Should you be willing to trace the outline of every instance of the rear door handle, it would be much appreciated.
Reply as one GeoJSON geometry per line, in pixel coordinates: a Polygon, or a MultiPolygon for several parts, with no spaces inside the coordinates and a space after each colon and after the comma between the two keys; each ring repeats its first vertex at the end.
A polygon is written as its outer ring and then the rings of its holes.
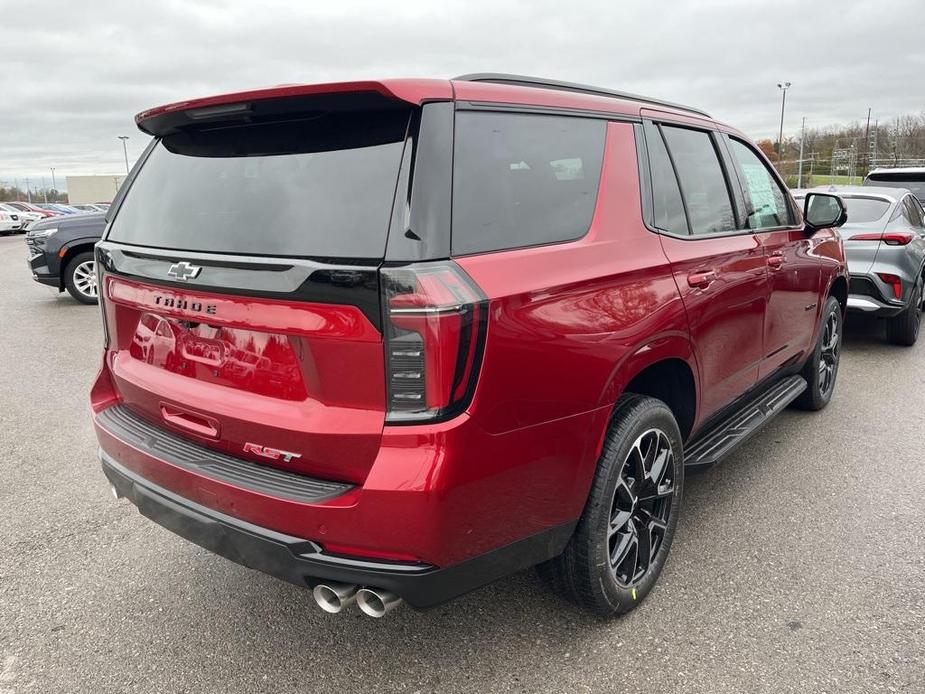
{"type": "Polygon", "coordinates": [[[689,274],[687,280],[690,287],[695,288],[707,288],[713,281],[717,279],[717,273],[712,270],[708,271],[689,274]]]}
{"type": "Polygon", "coordinates": [[[785,264],[786,260],[782,254],[773,254],[767,258],[767,262],[768,266],[772,269],[779,269],[785,264]]]}

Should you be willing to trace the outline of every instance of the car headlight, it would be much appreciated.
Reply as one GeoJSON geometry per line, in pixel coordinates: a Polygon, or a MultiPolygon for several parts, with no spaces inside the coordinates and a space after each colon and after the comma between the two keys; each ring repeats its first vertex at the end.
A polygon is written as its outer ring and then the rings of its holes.
{"type": "Polygon", "coordinates": [[[32,239],[44,239],[54,234],[58,231],[57,227],[43,229],[30,231],[29,236],[32,239]]]}

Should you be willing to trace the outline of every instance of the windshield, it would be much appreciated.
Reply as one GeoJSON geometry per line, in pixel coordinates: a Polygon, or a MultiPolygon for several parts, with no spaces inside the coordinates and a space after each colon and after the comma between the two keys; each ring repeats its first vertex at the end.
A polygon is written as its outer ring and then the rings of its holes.
{"type": "Polygon", "coordinates": [[[242,254],[350,258],[382,258],[409,115],[405,109],[352,113],[322,114],[287,121],[205,128],[167,136],[154,146],[117,212],[108,239],[119,242],[179,250],[242,254]]]}
{"type": "Polygon", "coordinates": [[[925,173],[915,174],[893,174],[886,173],[882,174],[871,174],[865,180],[863,184],[873,186],[880,186],[894,188],[902,188],[910,190],[920,202],[925,201],[925,173]]]}

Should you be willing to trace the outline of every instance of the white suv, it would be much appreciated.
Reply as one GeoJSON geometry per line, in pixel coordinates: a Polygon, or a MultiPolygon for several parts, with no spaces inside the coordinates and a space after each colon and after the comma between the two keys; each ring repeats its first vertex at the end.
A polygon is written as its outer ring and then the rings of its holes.
{"type": "Polygon", "coordinates": [[[13,206],[5,203],[0,203],[0,211],[5,212],[22,222],[21,231],[27,231],[31,225],[33,223],[43,218],[43,216],[38,213],[20,210],[13,206]]]}
{"type": "Polygon", "coordinates": [[[11,233],[19,233],[22,229],[23,223],[17,214],[10,213],[4,210],[0,210],[0,235],[7,235],[11,233]]]}

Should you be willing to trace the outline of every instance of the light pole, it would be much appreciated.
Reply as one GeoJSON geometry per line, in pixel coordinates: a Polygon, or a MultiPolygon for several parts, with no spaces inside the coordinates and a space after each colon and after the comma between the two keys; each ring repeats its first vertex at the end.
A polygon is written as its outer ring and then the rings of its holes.
{"type": "Polygon", "coordinates": [[[126,142],[129,138],[129,136],[117,136],[122,141],[124,153],[125,161],[126,175],[130,174],[129,173],[129,167],[127,155],[127,147],[126,142]]]}
{"type": "Polygon", "coordinates": [[[55,176],[55,167],[50,167],[51,174],[52,180],[52,189],[54,192],[56,197],[57,195],[56,183],[55,176]]]}
{"type": "Polygon", "coordinates": [[[778,163],[780,164],[782,157],[782,136],[784,116],[786,97],[786,93],[792,84],[789,82],[777,83],[778,88],[782,90],[782,100],[780,124],[778,147],[778,163]]]}
{"type": "Polygon", "coordinates": [[[800,146],[800,151],[798,169],[798,188],[802,188],[803,163],[804,153],[805,125],[806,117],[804,116],[802,120],[800,146]]]}

